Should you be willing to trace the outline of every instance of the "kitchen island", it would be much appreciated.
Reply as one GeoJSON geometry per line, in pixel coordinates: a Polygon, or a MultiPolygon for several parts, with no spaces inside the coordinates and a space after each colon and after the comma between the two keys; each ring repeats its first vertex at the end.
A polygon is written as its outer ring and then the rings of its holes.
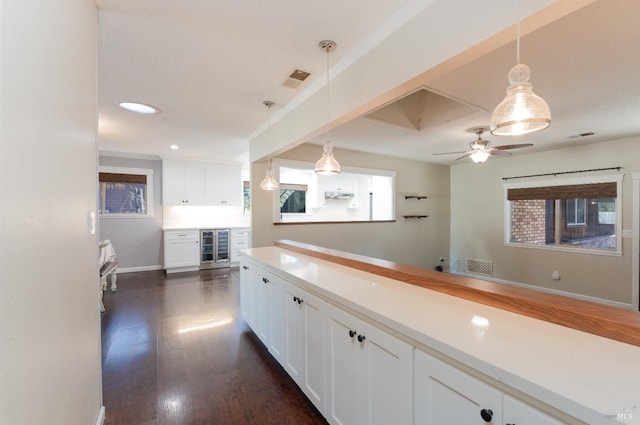
{"type": "MultiPolygon", "coordinates": [[[[287,241],[274,246],[244,250],[241,260],[241,310],[245,319],[264,343],[330,423],[360,423],[360,417],[381,418],[407,424],[477,423],[510,424],[640,424],[640,366],[640,347],[608,337],[490,305],[482,299],[475,301],[424,287],[417,277],[412,284],[402,281],[408,274],[421,275],[415,268],[405,268],[382,261],[287,241]],[[296,322],[303,328],[296,331],[302,340],[301,368],[292,368],[288,355],[298,343],[288,339],[296,322]],[[345,259],[362,263],[362,267],[344,266],[345,259]],[[399,278],[393,279],[379,273],[386,268],[399,278]],[[293,308],[303,308],[311,300],[301,316],[297,317],[293,308]],[[352,349],[361,351],[363,357],[347,352],[352,349]],[[309,376],[295,376],[300,369],[309,376]],[[358,269],[368,267],[376,273],[358,269]],[[348,406],[357,406],[355,414],[348,406]]],[[[634,315],[623,312],[612,323],[626,324],[632,332],[634,315]]],[[[524,293],[507,291],[504,299],[490,292],[486,297],[505,303],[524,293]]],[[[440,274],[443,288],[456,286],[455,276],[440,274]]],[[[461,278],[463,285],[472,287],[469,293],[484,290],[481,284],[461,278]]],[[[572,321],[579,317],[571,309],[576,305],[568,299],[566,310],[572,321]]],[[[543,309],[545,315],[562,314],[563,310],[543,309]]],[[[532,299],[542,305],[537,293],[532,293],[532,299]]]]}

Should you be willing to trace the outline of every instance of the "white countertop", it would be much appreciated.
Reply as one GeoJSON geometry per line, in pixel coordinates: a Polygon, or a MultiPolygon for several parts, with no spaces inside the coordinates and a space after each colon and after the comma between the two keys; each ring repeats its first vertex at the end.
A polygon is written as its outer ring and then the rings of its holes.
{"type": "Polygon", "coordinates": [[[202,230],[217,229],[245,229],[249,230],[251,228],[245,225],[235,226],[212,226],[163,226],[162,231],[172,231],[195,230],[199,230],[204,229],[202,230]]]}
{"type": "Polygon", "coordinates": [[[499,381],[590,424],[640,424],[640,347],[601,337],[451,296],[402,282],[336,264],[276,247],[262,247],[242,251],[265,265],[284,272],[283,276],[306,288],[364,315],[499,381]],[[627,413],[627,419],[615,419],[615,412],[627,413]]]}

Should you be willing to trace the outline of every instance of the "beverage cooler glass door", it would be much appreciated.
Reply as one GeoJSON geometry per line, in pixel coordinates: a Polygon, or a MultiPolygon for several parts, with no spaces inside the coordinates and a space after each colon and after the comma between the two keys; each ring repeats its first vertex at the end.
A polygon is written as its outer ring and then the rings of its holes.
{"type": "Polygon", "coordinates": [[[215,262],[222,266],[228,266],[230,259],[230,229],[223,229],[221,230],[216,230],[216,253],[215,262]]]}

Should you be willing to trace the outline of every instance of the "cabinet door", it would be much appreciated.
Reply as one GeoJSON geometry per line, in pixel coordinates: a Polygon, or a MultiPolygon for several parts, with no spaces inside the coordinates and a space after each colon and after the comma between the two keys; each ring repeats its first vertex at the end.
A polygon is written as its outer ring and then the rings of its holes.
{"type": "Polygon", "coordinates": [[[197,231],[166,231],[164,234],[164,256],[165,268],[190,267],[199,266],[199,235],[197,231]]]}
{"type": "Polygon", "coordinates": [[[364,358],[358,362],[361,367],[360,384],[360,398],[361,406],[359,411],[363,424],[370,425],[411,425],[413,418],[413,387],[412,383],[413,373],[413,347],[401,340],[371,325],[363,326],[359,335],[365,338],[360,348],[363,352],[364,358]]]}
{"type": "Polygon", "coordinates": [[[183,191],[186,204],[191,205],[204,205],[204,165],[199,163],[195,163],[186,162],[184,166],[184,186],[183,191]]]}
{"type": "Polygon", "coordinates": [[[359,419],[357,391],[358,393],[358,370],[357,361],[360,354],[358,347],[359,343],[356,337],[360,322],[354,317],[331,305],[327,305],[327,313],[329,326],[328,333],[328,366],[327,419],[333,425],[350,425],[357,424],[359,419]]]}
{"type": "Polygon", "coordinates": [[[268,349],[275,359],[285,368],[286,339],[285,335],[288,321],[286,309],[289,303],[287,295],[285,291],[285,282],[275,275],[270,274],[269,281],[269,293],[270,301],[269,305],[270,311],[270,335],[268,349]]]}
{"type": "Polygon", "coordinates": [[[242,188],[241,169],[237,166],[233,166],[214,164],[208,164],[205,170],[205,202],[207,205],[238,206],[242,206],[242,188]]]}
{"type": "Polygon", "coordinates": [[[304,372],[303,376],[304,380],[302,387],[303,391],[319,411],[324,414],[325,410],[326,392],[326,303],[320,299],[304,291],[298,295],[302,309],[303,318],[302,322],[304,327],[304,342],[303,346],[304,356],[304,372]]]}
{"type": "Polygon", "coordinates": [[[449,424],[482,425],[487,424],[502,425],[502,392],[448,364],[441,361],[419,350],[415,350],[414,401],[415,425],[438,425],[449,424]]]}
{"type": "Polygon", "coordinates": [[[286,338],[285,369],[295,382],[302,388],[304,383],[303,375],[305,358],[304,355],[304,325],[303,321],[304,313],[301,299],[305,299],[300,296],[300,291],[291,285],[287,285],[284,292],[285,301],[286,321],[285,340],[286,338]]]}
{"type": "Polygon", "coordinates": [[[253,283],[251,275],[252,264],[243,256],[240,259],[240,303],[241,315],[247,324],[251,326],[252,321],[253,306],[252,287],[253,283]]]}
{"type": "Polygon", "coordinates": [[[270,305],[270,301],[271,275],[260,267],[254,265],[254,268],[257,272],[255,276],[254,287],[256,292],[254,302],[255,300],[255,310],[254,331],[266,347],[269,347],[270,329],[270,314],[271,310],[270,305]]]}
{"type": "Polygon", "coordinates": [[[185,200],[183,191],[184,185],[184,167],[183,163],[175,161],[163,161],[162,166],[162,183],[163,193],[162,203],[165,205],[183,205],[185,200]]]}
{"type": "Polygon", "coordinates": [[[505,394],[503,400],[503,410],[504,424],[509,425],[562,425],[563,423],[523,402],[505,394]]]}

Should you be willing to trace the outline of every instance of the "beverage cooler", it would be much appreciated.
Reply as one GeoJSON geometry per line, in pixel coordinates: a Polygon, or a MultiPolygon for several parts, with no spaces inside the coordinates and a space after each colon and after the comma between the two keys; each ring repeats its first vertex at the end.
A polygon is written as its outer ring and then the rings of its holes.
{"type": "Polygon", "coordinates": [[[208,229],[206,230],[201,230],[201,244],[200,269],[208,269],[230,267],[230,229],[208,229]]]}

